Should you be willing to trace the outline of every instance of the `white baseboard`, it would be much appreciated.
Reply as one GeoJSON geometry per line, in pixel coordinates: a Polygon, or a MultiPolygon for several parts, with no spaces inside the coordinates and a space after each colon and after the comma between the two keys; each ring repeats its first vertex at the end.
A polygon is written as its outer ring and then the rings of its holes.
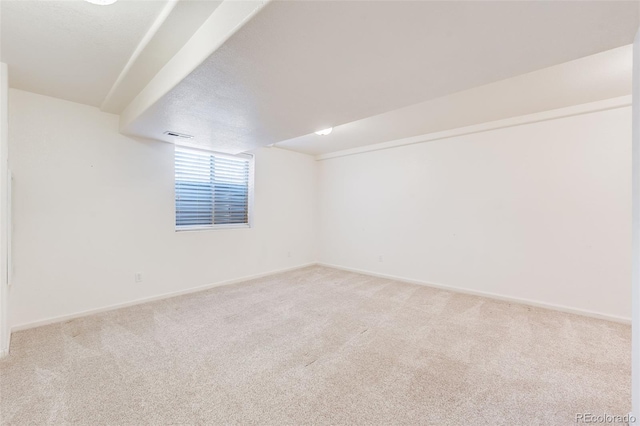
{"type": "Polygon", "coordinates": [[[317,262],[318,265],[360,274],[420,285],[441,289],[454,292],[484,297],[502,301],[520,304],[574,314],[626,324],[631,324],[631,318],[627,318],[583,309],[575,308],[544,302],[502,295],[494,293],[446,285],[427,282],[388,274],[384,274],[353,268],[321,262],[317,262]]]}
{"type": "Polygon", "coordinates": [[[178,291],[133,300],[127,302],[119,303],[66,315],[58,316],[23,324],[16,325],[11,327],[11,333],[15,332],[66,321],[95,314],[155,301],[202,291],[221,286],[229,285],[260,278],[271,275],[300,269],[318,264],[315,262],[310,262],[304,264],[295,266],[237,278],[178,291]]]}
{"type": "MultiPolygon", "coordinates": [[[[233,279],[182,290],[134,300],[66,315],[53,317],[33,322],[16,325],[11,328],[12,333],[18,331],[66,321],[90,315],[109,311],[154,301],[202,291],[216,287],[228,285],[316,265],[377,277],[426,286],[465,294],[469,294],[498,300],[559,311],[627,324],[631,324],[631,319],[602,313],[532,300],[501,295],[493,293],[427,282],[388,274],[384,274],[338,265],[321,262],[310,262],[304,264],[233,279]]],[[[9,349],[0,350],[0,357],[8,355],[9,349]]]]}
{"type": "Polygon", "coordinates": [[[9,355],[10,346],[11,342],[11,331],[9,331],[9,334],[7,340],[6,347],[0,348],[0,358],[3,358],[9,355]]]}

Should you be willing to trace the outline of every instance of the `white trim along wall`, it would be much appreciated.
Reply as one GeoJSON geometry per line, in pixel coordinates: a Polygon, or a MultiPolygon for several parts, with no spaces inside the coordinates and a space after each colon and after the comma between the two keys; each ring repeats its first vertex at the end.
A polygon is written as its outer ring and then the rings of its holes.
{"type": "Polygon", "coordinates": [[[632,102],[632,96],[622,96],[615,98],[599,101],[531,114],[500,120],[433,133],[415,136],[361,147],[347,150],[338,151],[317,156],[318,161],[362,153],[439,140],[478,133],[540,122],[613,109],[631,106],[632,102]]]}
{"type": "Polygon", "coordinates": [[[633,135],[632,140],[632,257],[632,289],[631,293],[632,315],[632,387],[631,391],[632,397],[632,416],[636,419],[640,418],[640,29],[636,34],[633,46],[633,84],[632,95],[633,99],[632,120],[633,135]]]}
{"type": "Polygon", "coordinates": [[[8,68],[6,64],[0,62],[0,357],[8,355],[10,345],[11,333],[9,315],[9,265],[8,261],[9,253],[8,236],[9,232],[8,211],[8,136],[8,68]]]}
{"type": "Polygon", "coordinates": [[[11,331],[14,332],[66,321],[86,316],[109,311],[169,298],[203,291],[217,287],[234,284],[294,270],[316,265],[315,261],[303,265],[275,270],[248,276],[244,276],[237,278],[172,292],[134,300],[102,307],[60,316],[48,318],[31,323],[14,326],[11,331]]]}

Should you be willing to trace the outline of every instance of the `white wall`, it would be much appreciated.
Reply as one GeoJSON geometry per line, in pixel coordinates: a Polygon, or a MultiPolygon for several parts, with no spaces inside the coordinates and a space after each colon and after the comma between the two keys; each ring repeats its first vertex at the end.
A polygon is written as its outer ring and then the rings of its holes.
{"type": "Polygon", "coordinates": [[[7,239],[8,222],[7,221],[7,178],[8,144],[8,68],[6,64],[0,62],[0,357],[8,353],[10,340],[9,301],[9,291],[7,280],[7,254],[8,250],[7,239]]]}
{"type": "Polygon", "coordinates": [[[175,233],[174,228],[173,145],[129,138],[118,133],[118,116],[101,112],[95,108],[12,89],[9,95],[11,168],[14,174],[14,280],[11,305],[11,324],[14,329],[55,318],[200,286],[301,265],[314,261],[316,162],[309,156],[275,148],[257,150],[255,164],[255,204],[253,229],[223,230],[175,233]],[[143,273],[143,283],[134,283],[134,272],[143,273]]]}
{"type": "Polygon", "coordinates": [[[621,108],[315,162],[312,157],[275,148],[256,151],[256,191],[253,229],[175,233],[173,222],[173,145],[129,138],[118,133],[118,117],[86,106],[17,90],[10,90],[10,164],[14,174],[14,281],[10,320],[14,329],[101,308],[300,265],[316,261],[359,270],[622,318],[630,318],[631,219],[630,214],[631,108],[621,108]],[[133,273],[142,271],[145,281],[135,284],[133,273]]]}
{"type": "Polygon", "coordinates": [[[631,316],[630,294],[631,270],[631,108],[616,109],[484,132],[435,141],[325,160],[319,163],[319,260],[324,263],[423,282],[569,308],[628,320],[631,316]]]}
{"type": "Polygon", "coordinates": [[[632,111],[632,217],[632,322],[632,387],[631,391],[632,401],[632,413],[636,418],[640,418],[640,29],[635,35],[633,47],[633,81],[632,96],[633,100],[632,111]]]}

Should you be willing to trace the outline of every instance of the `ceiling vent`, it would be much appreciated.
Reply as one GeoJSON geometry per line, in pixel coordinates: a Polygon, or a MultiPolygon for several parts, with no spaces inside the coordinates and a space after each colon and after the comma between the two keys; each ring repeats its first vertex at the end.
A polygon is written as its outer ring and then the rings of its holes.
{"type": "Polygon", "coordinates": [[[181,138],[186,139],[192,139],[193,137],[192,135],[184,134],[176,132],[169,131],[165,131],[164,134],[169,136],[181,138]]]}

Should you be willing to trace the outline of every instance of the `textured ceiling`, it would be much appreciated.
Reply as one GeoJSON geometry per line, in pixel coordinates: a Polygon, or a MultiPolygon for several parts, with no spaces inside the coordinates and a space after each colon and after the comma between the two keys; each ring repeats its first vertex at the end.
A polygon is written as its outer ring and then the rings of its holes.
{"type": "Polygon", "coordinates": [[[170,12],[162,20],[149,36],[148,41],[141,42],[139,53],[127,65],[120,78],[105,99],[101,107],[104,112],[120,113],[170,59],[184,46],[197,30],[209,17],[222,2],[211,0],[180,0],[170,5],[170,12]]]}
{"type": "Polygon", "coordinates": [[[10,86],[21,89],[99,107],[138,44],[167,1],[145,1],[121,0],[111,6],[97,6],[81,0],[49,1],[21,0],[1,0],[0,5],[0,45],[1,60],[9,65],[10,86]]]}
{"type": "Polygon", "coordinates": [[[170,130],[195,135],[193,143],[222,151],[237,152],[301,136],[326,127],[340,125],[579,58],[631,43],[638,24],[638,2],[408,2],[271,2],[196,69],[156,103],[129,122],[124,130],[132,134],[170,141],[161,133],[170,130]]]}
{"type": "Polygon", "coordinates": [[[447,130],[503,119],[623,96],[631,94],[632,78],[632,44],[497,82],[438,98],[335,127],[329,136],[310,134],[278,143],[276,146],[314,155],[318,155],[447,130]]]}

